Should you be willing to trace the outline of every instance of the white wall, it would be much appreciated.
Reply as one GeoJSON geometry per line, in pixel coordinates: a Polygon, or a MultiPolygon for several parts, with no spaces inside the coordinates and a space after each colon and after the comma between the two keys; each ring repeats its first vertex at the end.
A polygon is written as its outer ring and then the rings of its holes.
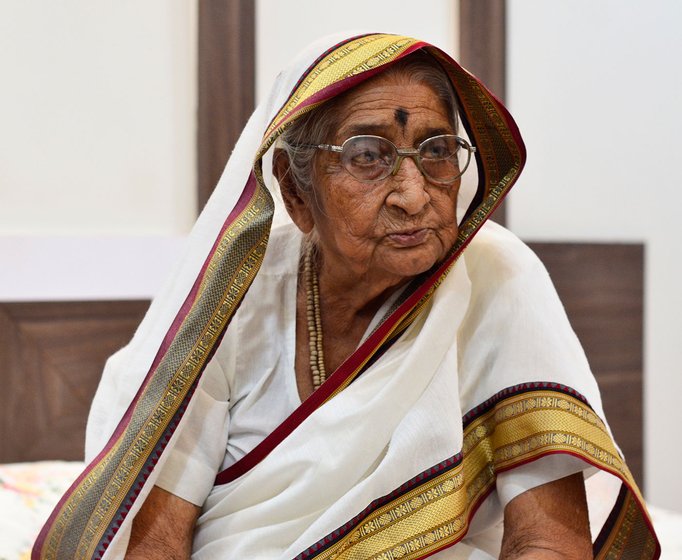
{"type": "Polygon", "coordinates": [[[328,2],[316,0],[256,0],[257,12],[257,68],[256,83],[258,100],[263,99],[278,72],[301,50],[312,41],[327,34],[349,30],[395,33],[417,37],[437,45],[452,54],[457,55],[458,42],[457,29],[458,1],[446,0],[422,0],[416,4],[411,0],[394,0],[390,3],[372,2],[365,0],[346,0],[339,4],[332,5],[328,2]]]}
{"type": "MultiPolygon", "coordinates": [[[[49,296],[31,288],[17,276],[17,270],[65,270],[59,277],[68,285],[57,289],[65,299],[79,298],[77,273],[63,264],[74,259],[92,269],[111,265],[111,254],[96,249],[102,238],[122,269],[132,261],[148,262],[148,270],[137,271],[140,277],[162,277],[173,254],[166,240],[188,232],[196,214],[195,130],[196,126],[196,0],[162,0],[103,2],[25,0],[0,3],[0,259],[5,272],[0,280],[0,299],[43,299],[49,296]],[[63,238],[63,252],[53,238],[63,238]],[[160,239],[157,251],[149,237],[160,239]]],[[[124,296],[118,278],[104,275],[89,293],[94,297],[124,296]]],[[[130,297],[150,296],[146,288],[128,293],[130,297]]]]}
{"type": "Polygon", "coordinates": [[[508,101],[526,141],[529,155],[527,167],[509,202],[509,220],[512,230],[529,240],[635,241],[646,244],[645,297],[645,459],[646,497],[654,504],[682,512],[682,486],[679,482],[679,465],[682,461],[682,448],[677,444],[677,432],[682,426],[682,408],[678,399],[682,393],[682,347],[680,343],[682,307],[680,243],[682,239],[682,180],[679,176],[682,122],[682,64],[678,61],[682,51],[682,4],[676,0],[600,0],[509,0],[508,5],[508,101]]]}
{"type": "Polygon", "coordinates": [[[46,2],[32,0],[0,3],[0,123],[0,233],[60,234],[141,233],[166,234],[187,231],[195,215],[194,131],[196,34],[195,2],[161,0],[106,2],[84,2],[77,0],[46,2]]]}

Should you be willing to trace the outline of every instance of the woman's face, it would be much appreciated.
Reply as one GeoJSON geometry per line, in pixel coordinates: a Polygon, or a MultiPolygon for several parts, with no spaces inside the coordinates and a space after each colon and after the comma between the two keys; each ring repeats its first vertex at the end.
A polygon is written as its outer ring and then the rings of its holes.
{"type": "MultiPolygon", "coordinates": [[[[350,273],[396,284],[427,270],[444,257],[457,238],[456,205],[459,181],[452,185],[442,186],[432,183],[421,173],[412,159],[405,157],[397,173],[378,183],[364,183],[350,175],[341,165],[338,154],[318,150],[315,165],[314,181],[316,201],[307,201],[318,236],[319,244],[325,263],[343,267],[350,273]]],[[[338,145],[351,136],[362,134],[378,135],[388,139],[399,148],[417,147],[424,140],[439,134],[455,134],[445,106],[429,86],[409,82],[405,76],[394,75],[388,77],[378,76],[352,90],[341,100],[337,110],[343,117],[331,142],[338,145]]]]}

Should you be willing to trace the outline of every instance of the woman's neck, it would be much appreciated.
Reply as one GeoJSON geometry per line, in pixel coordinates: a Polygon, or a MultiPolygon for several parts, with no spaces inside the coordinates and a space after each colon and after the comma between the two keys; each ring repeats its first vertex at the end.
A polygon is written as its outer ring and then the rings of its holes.
{"type": "Polygon", "coordinates": [[[347,325],[357,320],[369,323],[385,301],[410,280],[399,276],[394,276],[368,271],[364,273],[358,273],[341,262],[336,263],[333,257],[317,254],[315,258],[315,269],[318,276],[321,304],[323,309],[335,315],[347,325]]]}
{"type": "Polygon", "coordinates": [[[319,294],[322,330],[324,334],[324,347],[326,368],[329,375],[357,348],[376,314],[384,303],[404,284],[380,283],[377,279],[369,277],[352,278],[342,269],[329,269],[323,265],[318,269],[319,294]]]}

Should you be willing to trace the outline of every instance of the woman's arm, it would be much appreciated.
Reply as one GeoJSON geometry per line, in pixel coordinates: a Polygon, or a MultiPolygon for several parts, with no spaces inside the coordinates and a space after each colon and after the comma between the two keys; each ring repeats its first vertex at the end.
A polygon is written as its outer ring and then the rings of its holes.
{"type": "Polygon", "coordinates": [[[582,473],[578,473],[540,486],[527,491],[514,498],[506,507],[504,513],[504,532],[500,560],[580,560],[593,558],[588,514],[583,477],[582,473]]]}
{"type": "Polygon", "coordinates": [[[137,515],[133,521],[131,537],[126,555],[126,560],[185,560],[190,558],[195,524],[200,512],[199,507],[158,487],[154,486],[137,515]]]}

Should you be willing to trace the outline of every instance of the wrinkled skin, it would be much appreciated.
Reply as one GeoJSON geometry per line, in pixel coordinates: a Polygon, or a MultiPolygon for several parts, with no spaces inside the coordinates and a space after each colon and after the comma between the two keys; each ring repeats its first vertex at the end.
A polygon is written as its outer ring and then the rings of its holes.
{"type": "MultiPolygon", "coordinates": [[[[337,154],[319,151],[315,163],[315,200],[304,196],[289,206],[292,219],[305,232],[316,229],[319,249],[323,257],[321,276],[326,276],[328,288],[342,290],[349,286],[360,287],[366,293],[377,295],[425,271],[444,258],[457,238],[456,205],[459,182],[449,186],[435,185],[424,177],[411,159],[405,158],[396,174],[379,183],[364,183],[353,177],[341,166],[337,154]]],[[[425,139],[439,134],[454,133],[444,105],[427,85],[409,83],[402,76],[379,76],[355,88],[344,97],[337,112],[344,116],[331,143],[340,144],[349,137],[358,134],[372,134],[385,137],[399,147],[415,147],[425,139]]]]}
{"type": "MultiPolygon", "coordinates": [[[[326,370],[332,372],[354,351],[379,307],[393,291],[444,258],[457,238],[456,205],[459,181],[447,187],[432,183],[423,176],[412,159],[405,158],[395,174],[378,183],[367,183],[354,178],[341,166],[338,154],[318,149],[314,157],[313,193],[301,192],[288,172],[288,158],[283,150],[275,153],[273,170],[279,182],[286,208],[295,224],[306,234],[314,230],[319,257],[317,262],[324,337],[329,343],[324,346],[326,370]]],[[[330,143],[340,145],[349,137],[360,134],[371,134],[385,137],[400,148],[415,147],[429,137],[455,132],[444,104],[430,87],[410,81],[408,75],[376,76],[349,91],[338,101],[335,112],[341,116],[330,143]]],[[[295,363],[300,396],[305,399],[311,393],[305,289],[299,289],[297,305],[297,343],[295,363]]]]}

